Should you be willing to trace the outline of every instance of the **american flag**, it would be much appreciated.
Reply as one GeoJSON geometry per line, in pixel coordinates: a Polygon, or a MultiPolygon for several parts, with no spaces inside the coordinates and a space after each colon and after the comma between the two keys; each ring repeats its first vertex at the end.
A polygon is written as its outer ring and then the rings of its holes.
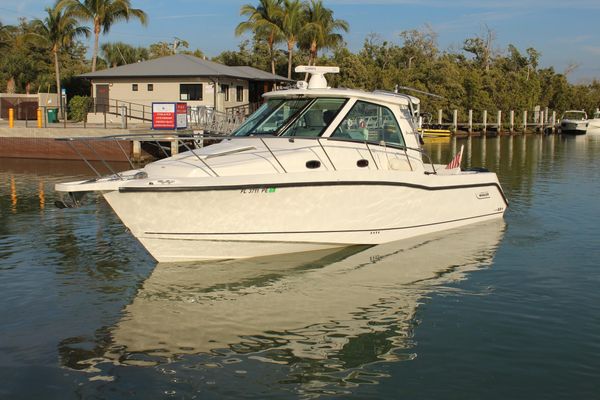
{"type": "Polygon", "coordinates": [[[461,149],[460,150],[451,161],[445,168],[446,169],[452,169],[459,168],[461,163],[464,146],[465,145],[461,145],[461,149]]]}

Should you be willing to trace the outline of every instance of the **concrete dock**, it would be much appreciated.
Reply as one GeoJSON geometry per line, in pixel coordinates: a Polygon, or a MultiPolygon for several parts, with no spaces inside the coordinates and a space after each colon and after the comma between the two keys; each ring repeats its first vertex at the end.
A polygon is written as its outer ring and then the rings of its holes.
{"type": "Polygon", "coordinates": [[[105,129],[103,124],[97,126],[88,124],[84,127],[83,123],[73,123],[69,122],[66,126],[62,123],[49,124],[44,128],[34,127],[36,121],[14,121],[14,128],[9,128],[7,120],[0,120],[0,157],[13,158],[21,158],[77,160],[81,159],[79,152],[89,160],[103,159],[107,161],[127,161],[127,157],[142,158],[141,154],[134,154],[134,147],[137,152],[141,151],[138,144],[134,145],[133,141],[107,142],[99,142],[94,144],[93,150],[84,145],[59,141],[55,139],[71,137],[99,137],[113,135],[122,135],[149,132],[149,124],[142,124],[123,129],[117,124],[109,124],[105,129]],[[77,146],[74,150],[73,146],[77,146]]]}

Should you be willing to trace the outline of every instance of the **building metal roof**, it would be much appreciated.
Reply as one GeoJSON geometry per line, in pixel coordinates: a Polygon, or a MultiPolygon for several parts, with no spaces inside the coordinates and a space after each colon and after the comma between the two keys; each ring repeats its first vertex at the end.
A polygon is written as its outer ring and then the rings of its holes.
{"type": "Polygon", "coordinates": [[[222,77],[239,78],[248,80],[282,82],[287,82],[291,81],[284,77],[266,72],[249,66],[228,66],[211,61],[189,55],[181,54],[174,55],[121,66],[88,73],[79,76],[90,79],[97,78],[153,77],[222,77]]]}

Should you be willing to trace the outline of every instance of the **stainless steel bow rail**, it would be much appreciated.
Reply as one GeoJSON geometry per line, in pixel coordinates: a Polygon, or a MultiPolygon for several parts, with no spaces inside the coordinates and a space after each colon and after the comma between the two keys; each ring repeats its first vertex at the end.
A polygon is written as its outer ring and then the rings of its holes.
{"type": "Polygon", "coordinates": [[[278,173],[288,173],[283,164],[276,154],[278,150],[271,148],[265,139],[274,140],[284,140],[289,142],[304,141],[315,141],[324,154],[334,171],[337,169],[333,160],[323,143],[335,142],[354,143],[362,149],[366,149],[377,170],[381,169],[372,151],[373,146],[383,147],[384,151],[390,148],[403,151],[410,168],[414,170],[408,151],[409,150],[418,152],[427,159],[427,163],[431,165],[431,171],[425,171],[426,174],[437,174],[436,170],[431,158],[423,149],[403,146],[390,143],[350,139],[346,138],[283,136],[237,136],[207,135],[196,133],[146,133],[140,134],[113,135],[100,137],[81,137],[59,138],[55,140],[67,143],[73,150],[99,178],[104,177],[76,145],[80,143],[94,155],[95,160],[99,160],[115,179],[126,180],[124,176],[113,168],[99,153],[94,147],[95,143],[114,142],[122,153],[132,169],[136,169],[136,163],[123,147],[121,141],[154,142],[166,158],[170,156],[161,142],[170,142],[176,146],[175,148],[183,147],[198,159],[200,163],[197,167],[202,169],[210,176],[219,177],[219,175],[196,150],[210,144],[223,141],[242,141],[252,139],[258,139],[278,165],[281,170],[275,169],[278,173]]]}

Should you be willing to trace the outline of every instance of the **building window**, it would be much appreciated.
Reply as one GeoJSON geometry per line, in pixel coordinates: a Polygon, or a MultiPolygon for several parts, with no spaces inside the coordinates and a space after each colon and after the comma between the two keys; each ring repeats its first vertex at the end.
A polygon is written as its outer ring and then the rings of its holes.
{"type": "Polygon", "coordinates": [[[243,86],[236,86],[236,101],[239,102],[243,102],[243,86]]]}
{"type": "Polygon", "coordinates": [[[153,84],[148,84],[147,87],[147,91],[151,92],[152,90],[153,92],[153,84]]]}
{"type": "Polygon", "coordinates": [[[180,100],[185,101],[195,101],[202,100],[202,95],[203,91],[202,84],[180,84],[180,100]]]}
{"type": "Polygon", "coordinates": [[[136,92],[137,90],[138,92],[138,84],[132,84],[132,91],[136,92]]]}
{"type": "Polygon", "coordinates": [[[222,86],[221,84],[222,93],[224,93],[224,101],[229,101],[229,85],[227,85],[223,84],[222,86]]]}

